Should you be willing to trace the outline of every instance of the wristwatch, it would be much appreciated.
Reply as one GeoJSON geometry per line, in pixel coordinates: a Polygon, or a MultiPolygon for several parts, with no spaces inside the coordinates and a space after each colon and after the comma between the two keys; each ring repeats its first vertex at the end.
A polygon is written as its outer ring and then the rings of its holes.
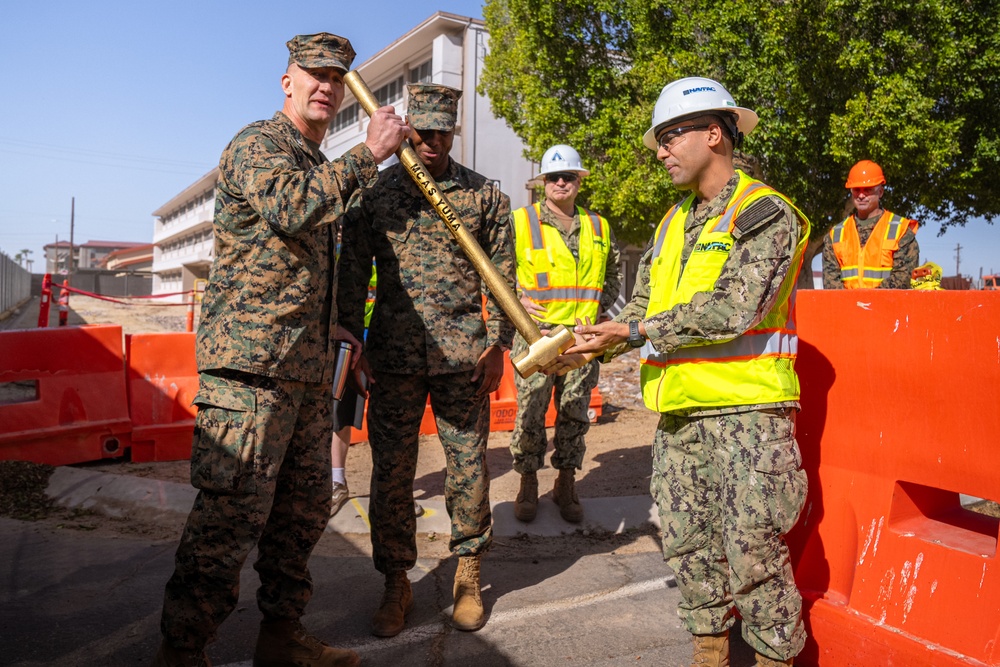
{"type": "Polygon", "coordinates": [[[629,334],[627,341],[630,347],[635,348],[642,347],[645,343],[645,338],[639,331],[639,320],[634,320],[629,322],[629,334]]]}

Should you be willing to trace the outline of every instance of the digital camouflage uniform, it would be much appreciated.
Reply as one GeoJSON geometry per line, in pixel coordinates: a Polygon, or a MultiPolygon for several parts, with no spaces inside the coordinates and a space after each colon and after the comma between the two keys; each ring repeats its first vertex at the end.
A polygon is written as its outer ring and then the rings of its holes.
{"type": "MultiPolygon", "coordinates": [[[[316,144],[306,139],[282,111],[271,119],[252,123],[240,131],[221,155],[214,221],[215,259],[204,297],[196,343],[200,377],[191,464],[192,483],[199,491],[177,550],[175,570],[166,587],[161,626],[165,640],[176,649],[200,651],[237,603],[240,571],[249,552],[257,545],[258,605],[267,620],[299,620],[313,590],[307,561],[329,518],[331,489],[330,459],[333,346],[331,336],[336,325],[334,253],[337,225],[352,192],[378,178],[372,152],[361,143],[337,160],[327,161],[316,144]]],[[[354,53],[345,39],[344,55],[349,65],[354,53]]]]}
{"type": "MultiPolygon", "coordinates": [[[[805,502],[807,481],[794,435],[797,400],[778,403],[689,409],[661,414],[654,439],[651,491],[659,510],[665,560],[674,572],[683,599],[677,610],[689,633],[699,635],[719,634],[733,625],[737,608],[742,618],[744,640],[759,653],[779,660],[795,656],[804,645],[805,633],[801,615],[801,597],[795,585],[784,534],[793,526],[805,502]]],[[[696,293],[691,301],[647,318],[652,240],[640,260],[632,299],[614,321],[643,320],[649,340],[659,352],[730,339],[748,330],[769,307],[791,265],[802,227],[796,214],[778,197],[766,197],[748,207],[748,212],[763,201],[773,201],[779,210],[735,243],[713,291],[696,293]]],[[[680,260],[685,264],[706,220],[722,213],[738,182],[735,176],[715,198],[694,208],[685,222],[685,243],[680,260]]],[[[630,349],[623,343],[607,351],[606,360],[630,349]]]]}
{"type": "MultiPolygon", "coordinates": [[[[489,427],[489,395],[478,395],[471,378],[480,356],[491,344],[509,348],[514,330],[472,264],[400,163],[383,170],[376,184],[353,202],[344,229],[339,301],[341,324],[361,339],[367,287],[374,259],[379,269],[375,302],[364,348],[374,376],[367,416],[373,463],[369,508],[375,569],[385,574],[412,569],[417,557],[412,489],[416,468],[420,424],[429,394],[447,464],[445,498],[451,521],[450,549],[461,557],[485,553],[493,537],[485,456],[489,427]],[[482,296],[485,292],[488,321],[483,320],[482,296]]],[[[509,200],[496,183],[451,160],[445,174],[436,181],[480,247],[512,285],[514,272],[509,200]]],[[[415,128],[434,129],[414,121],[432,113],[450,116],[453,128],[457,97],[449,103],[437,86],[423,86],[427,97],[410,92],[408,116],[415,128]]]]}
{"type": "MultiPolygon", "coordinates": [[[[919,245],[912,229],[907,229],[899,241],[899,247],[893,255],[893,265],[890,275],[882,281],[876,289],[911,289],[911,273],[919,264],[919,245]]],[[[841,268],[833,248],[832,240],[828,232],[824,237],[822,268],[824,289],[844,289],[841,273],[841,268]]],[[[861,248],[863,249],[880,218],[883,213],[883,209],[878,209],[872,216],[863,220],[855,218],[861,248]]]]}
{"type": "MultiPolygon", "coordinates": [[[[599,363],[595,360],[562,376],[536,373],[524,379],[517,373],[514,378],[517,391],[517,414],[510,447],[513,458],[513,469],[519,473],[533,472],[542,468],[547,444],[545,428],[545,416],[555,389],[556,418],[554,434],[554,451],[551,457],[551,466],[556,469],[581,469],[585,451],[585,436],[590,427],[589,408],[591,394],[599,379],[599,363]]],[[[620,257],[617,243],[609,225],[610,248],[607,256],[605,277],[598,312],[603,313],[615,303],[621,288],[620,257]]],[[[557,228],[574,258],[579,259],[580,228],[579,211],[575,214],[570,229],[566,230],[554,216],[548,206],[543,204],[540,208],[539,222],[557,228]]],[[[511,355],[513,359],[529,348],[521,334],[515,334],[511,355]]],[[[552,328],[556,325],[539,323],[540,328],[552,328]]]]}

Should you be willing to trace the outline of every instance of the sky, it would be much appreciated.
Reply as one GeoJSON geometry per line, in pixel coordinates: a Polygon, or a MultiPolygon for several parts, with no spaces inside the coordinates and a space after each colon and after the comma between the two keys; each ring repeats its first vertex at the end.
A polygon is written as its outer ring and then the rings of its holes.
{"type": "MultiPolygon", "coordinates": [[[[89,2],[5,2],[0,32],[0,250],[11,257],[27,248],[35,272],[44,270],[43,245],[70,237],[71,203],[75,197],[74,244],[90,240],[152,242],[153,212],[216,166],[223,148],[243,125],[272,115],[283,104],[279,80],[288,60],[285,42],[296,34],[328,31],[348,37],[358,54],[358,65],[438,11],[482,18],[480,0],[338,2],[291,5],[296,11],[276,11],[277,3],[254,0],[175,0],[169,3],[89,2]]],[[[961,246],[961,274],[975,276],[1000,270],[1000,225],[976,221],[938,236],[939,224],[926,224],[918,235],[922,258],[942,265],[945,275],[955,275],[957,246],[961,246]]]]}
{"type": "Polygon", "coordinates": [[[155,3],[96,0],[88,3],[40,0],[36,2],[4,2],[0,26],[0,210],[0,251],[11,257],[28,248],[35,273],[44,271],[44,244],[69,240],[72,202],[75,197],[73,243],[97,240],[152,242],[155,211],[216,166],[224,148],[243,125],[272,116],[284,102],[279,80],[288,62],[287,41],[295,35],[328,31],[350,38],[360,64],[438,11],[482,19],[482,0],[466,0],[282,3],[253,0],[175,0],[155,3]]]}

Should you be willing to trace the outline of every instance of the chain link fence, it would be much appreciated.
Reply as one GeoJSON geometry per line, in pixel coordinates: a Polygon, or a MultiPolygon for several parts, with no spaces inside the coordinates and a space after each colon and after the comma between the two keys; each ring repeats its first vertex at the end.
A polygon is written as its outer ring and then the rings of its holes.
{"type": "Polygon", "coordinates": [[[12,311],[29,300],[31,293],[31,273],[4,253],[0,252],[0,319],[7,317],[12,311]]]}

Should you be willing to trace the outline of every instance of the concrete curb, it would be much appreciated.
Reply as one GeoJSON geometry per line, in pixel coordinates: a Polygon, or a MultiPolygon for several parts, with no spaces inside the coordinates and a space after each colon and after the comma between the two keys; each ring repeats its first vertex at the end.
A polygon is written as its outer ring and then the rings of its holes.
{"type": "MultiPolygon", "coordinates": [[[[119,475],[69,467],[57,467],[50,479],[46,492],[59,506],[89,510],[115,518],[139,518],[152,521],[187,516],[198,491],[189,485],[128,475],[119,475]]],[[[494,536],[515,536],[521,534],[543,536],[558,536],[579,531],[620,533],[660,525],[655,505],[649,495],[601,498],[580,498],[584,511],[584,521],[579,524],[569,524],[560,518],[557,506],[547,497],[540,498],[537,518],[529,524],[518,521],[513,514],[514,502],[507,500],[492,503],[494,536]]],[[[328,523],[327,531],[345,534],[366,534],[370,532],[367,497],[354,497],[328,523]]],[[[425,512],[417,521],[417,532],[450,535],[450,522],[443,500],[421,500],[425,512]]]]}

